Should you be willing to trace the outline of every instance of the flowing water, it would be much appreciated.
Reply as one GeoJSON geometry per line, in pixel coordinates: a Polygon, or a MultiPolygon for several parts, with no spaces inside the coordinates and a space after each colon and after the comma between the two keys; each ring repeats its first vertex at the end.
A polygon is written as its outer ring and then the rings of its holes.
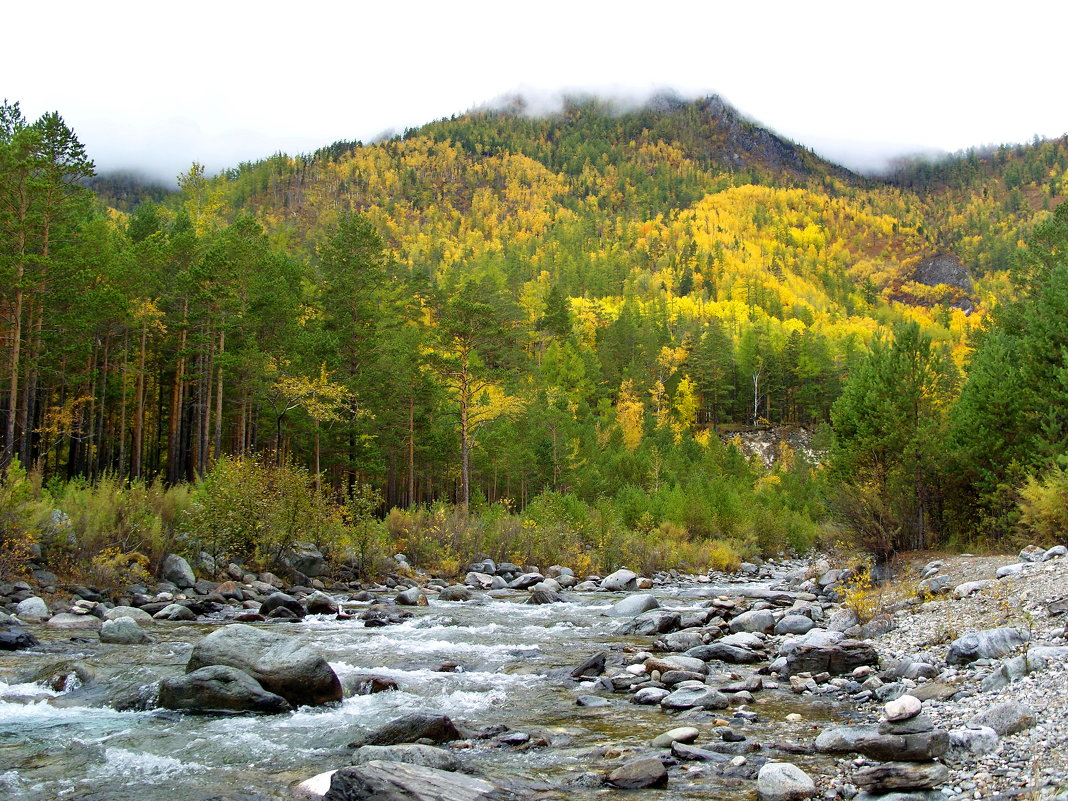
{"type": "MultiPolygon", "coordinates": [[[[658,708],[629,704],[627,694],[612,695],[610,707],[586,708],[574,704],[579,693],[602,692],[560,678],[594,652],[628,645],[648,647],[649,638],[621,638],[613,633],[619,621],[603,614],[618,596],[570,595],[570,602],[531,607],[520,593],[513,598],[454,603],[433,601],[400,625],[366,629],[359,621],[312,617],[300,624],[271,624],[270,630],[295,636],[321,650],[339,676],[371,673],[396,680],[401,690],[349,698],[338,705],[273,716],[192,716],[162,710],[116,711],[144,707],[155,680],[182,672],[193,644],[213,628],[205,625],[153,626],[154,644],[131,646],[99,644],[95,635],[33,629],[44,644],[34,651],[0,655],[0,799],[103,801],[200,801],[219,796],[230,799],[288,799],[293,783],[347,763],[348,743],[393,718],[415,710],[441,711],[472,730],[500,723],[523,732],[545,730],[553,745],[519,750],[477,740],[459,755],[466,769],[501,775],[517,775],[559,784],[590,770],[609,770],[656,735],[680,723],[658,708]],[[82,687],[74,677],[61,693],[31,680],[39,671],[65,673],[78,663],[94,676],[82,687]],[[445,662],[459,663],[462,672],[439,672],[445,662]]],[[[836,711],[780,690],[757,693],[757,722],[734,721],[754,741],[811,737],[815,725],[836,718],[836,711]],[[802,724],[785,724],[784,717],[795,710],[807,718],[802,724]]],[[[718,777],[712,767],[686,762],[681,770],[673,770],[669,789],[655,793],[666,801],[747,797],[754,783],[718,777]]],[[[626,792],[572,788],[559,797],[581,799],[626,796],[626,792]]],[[[697,602],[662,594],[663,604],[683,608],[697,602]]],[[[716,738],[710,723],[696,723],[704,742],[716,738]]],[[[803,767],[814,758],[791,757],[803,767]]]]}

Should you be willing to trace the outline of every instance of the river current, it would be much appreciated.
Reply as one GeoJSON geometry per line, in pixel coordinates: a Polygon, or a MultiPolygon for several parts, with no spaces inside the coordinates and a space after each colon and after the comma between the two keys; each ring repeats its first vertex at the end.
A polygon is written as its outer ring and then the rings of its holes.
{"type": "MultiPolygon", "coordinates": [[[[119,711],[107,703],[136,708],[159,678],[183,672],[192,645],[214,628],[210,625],[152,626],[153,644],[128,646],[100,644],[94,632],[59,632],[32,626],[43,645],[31,651],[0,654],[0,799],[34,801],[178,801],[288,799],[297,781],[348,764],[349,742],[396,717],[417,710],[444,712],[469,730],[502,724],[518,731],[542,734],[552,745],[518,749],[476,740],[471,748],[457,753],[465,768],[491,775],[516,775],[560,785],[587,771],[612,769],[622,758],[680,722],[660,709],[628,703],[630,697],[563,680],[568,670],[599,650],[648,647],[651,638],[622,638],[614,633],[620,620],[603,615],[620,596],[568,594],[568,602],[533,607],[522,592],[510,598],[449,603],[433,600],[404,623],[368,629],[359,621],[313,616],[301,623],[270,624],[269,630],[294,636],[320,650],[343,681],[349,674],[374,674],[395,680],[400,690],[347,698],[341,704],[274,716],[194,716],[161,710],[119,711]],[[83,686],[76,677],[60,692],[30,679],[43,673],[71,672],[77,664],[91,675],[83,686]],[[578,707],[575,698],[584,693],[602,694],[612,702],[608,707],[578,707]],[[458,673],[438,670],[449,661],[460,666],[458,673]]],[[[803,739],[838,715],[832,707],[804,701],[784,690],[764,690],[750,708],[757,721],[731,720],[752,741],[803,739]],[[797,724],[784,722],[789,712],[799,712],[806,718],[797,724]]],[[[654,792],[666,801],[748,797],[754,784],[720,777],[707,764],[687,763],[673,774],[668,790],[654,792]]],[[[587,799],[629,795],[622,790],[570,788],[561,797],[587,799]]],[[[676,587],[655,591],[664,607],[693,608],[698,602],[678,597],[676,587]]],[[[710,723],[697,723],[704,742],[716,739],[710,723]]],[[[811,757],[792,757],[801,767],[811,757]]]]}

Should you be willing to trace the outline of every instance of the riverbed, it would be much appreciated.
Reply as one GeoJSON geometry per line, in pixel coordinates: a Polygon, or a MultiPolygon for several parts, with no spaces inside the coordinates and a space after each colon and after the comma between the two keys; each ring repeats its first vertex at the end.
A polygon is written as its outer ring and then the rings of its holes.
{"type": "MultiPolygon", "coordinates": [[[[568,788],[558,797],[581,800],[629,795],[624,791],[576,786],[583,773],[609,770],[679,721],[657,706],[638,706],[591,683],[580,686],[566,677],[570,669],[601,649],[623,654],[648,648],[653,638],[617,636],[618,619],[604,614],[622,595],[567,593],[567,603],[526,605],[526,592],[509,597],[460,602],[431,601],[431,606],[412,608],[413,618],[388,627],[366,628],[361,621],[314,615],[299,623],[268,623],[271,632],[285,633],[319,649],[342,680],[353,674],[372,674],[395,680],[400,690],[347,698],[340,704],[275,716],[195,716],[150,708],[153,688],[158,679],[183,672],[192,645],[219,624],[160,624],[149,629],[156,642],[143,645],[102,645],[94,632],[60,632],[32,626],[43,645],[30,651],[0,654],[0,798],[33,801],[178,801],[288,799],[297,782],[348,763],[349,743],[386,722],[411,711],[443,712],[471,731],[504,725],[550,745],[500,746],[494,739],[476,740],[457,752],[466,770],[490,775],[520,776],[568,788]],[[61,692],[28,680],[36,674],[72,672],[76,665],[92,677],[84,684],[74,677],[61,692]],[[599,694],[611,701],[608,707],[577,707],[580,694],[599,694]]],[[[763,690],[749,707],[718,712],[751,742],[805,740],[842,715],[832,704],[794,696],[788,688],[763,690]],[[756,713],[755,721],[731,716],[737,711],[756,713]],[[803,715],[799,723],[784,720],[793,711],[803,715]]],[[[673,770],[668,789],[654,792],[665,801],[750,797],[753,782],[719,775],[711,765],[693,761],[673,770]]],[[[680,597],[677,585],[653,590],[666,608],[695,609],[701,601],[680,597]]],[[[702,731],[701,742],[719,740],[712,720],[686,721],[702,731]]],[[[824,757],[796,755],[790,760],[818,771],[824,757]]],[[[753,668],[732,668],[747,676],[753,668]]]]}

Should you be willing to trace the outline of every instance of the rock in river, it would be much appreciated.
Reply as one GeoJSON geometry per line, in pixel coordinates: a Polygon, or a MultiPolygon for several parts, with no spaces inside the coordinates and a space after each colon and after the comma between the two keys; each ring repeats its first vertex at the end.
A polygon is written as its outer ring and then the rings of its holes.
{"type": "Polygon", "coordinates": [[[647,594],[637,594],[626,597],[611,607],[605,614],[611,617],[633,617],[647,611],[658,609],[660,605],[654,596],[647,594]]]}
{"type": "Polygon", "coordinates": [[[636,589],[637,585],[637,574],[624,568],[616,571],[605,577],[600,584],[600,588],[605,591],[623,591],[636,589]]]}
{"type": "Polygon", "coordinates": [[[122,644],[138,644],[150,642],[151,638],[132,617],[122,617],[106,620],[102,624],[99,634],[100,641],[105,643],[122,644]]]}
{"type": "Polygon", "coordinates": [[[438,747],[414,743],[392,745],[366,745],[354,751],[349,764],[365,764],[372,761],[399,762],[452,772],[458,771],[462,765],[453,753],[438,747]]]}
{"type": "Polygon", "coordinates": [[[33,647],[39,644],[39,641],[31,634],[19,626],[11,623],[0,623],[0,651],[7,650],[5,651],[19,650],[33,647]]]}
{"type": "Polygon", "coordinates": [[[608,777],[608,782],[613,785],[622,789],[640,789],[666,786],[668,779],[668,774],[663,764],[659,758],[650,756],[643,756],[628,761],[611,772],[608,777]]]}
{"type": "Polygon", "coordinates": [[[510,801],[519,797],[510,791],[484,780],[462,774],[444,771],[418,765],[374,760],[363,764],[339,769],[331,778],[330,787],[322,801],[510,801]]]}
{"type": "Polygon", "coordinates": [[[213,665],[198,669],[190,673],[160,681],[159,706],[168,709],[204,712],[241,712],[282,713],[291,711],[290,704],[282,697],[264,690],[260,683],[243,671],[223,665],[213,665]]]}
{"type": "Polygon", "coordinates": [[[404,743],[412,743],[424,739],[439,743],[462,739],[464,735],[457,729],[450,718],[444,714],[425,712],[416,712],[391,721],[355,743],[360,746],[375,745],[392,745],[404,743]]]}
{"type": "Polygon", "coordinates": [[[791,763],[777,762],[769,762],[762,766],[757,776],[757,793],[765,801],[801,801],[815,795],[815,783],[804,771],[791,763]]]}
{"type": "Polygon", "coordinates": [[[211,665],[227,665],[244,671],[255,679],[267,690],[284,698],[293,706],[322,704],[342,699],[342,686],[336,674],[318,651],[303,645],[296,639],[264,631],[242,624],[230,624],[211,633],[194,646],[187,665],[187,673],[211,665]]]}

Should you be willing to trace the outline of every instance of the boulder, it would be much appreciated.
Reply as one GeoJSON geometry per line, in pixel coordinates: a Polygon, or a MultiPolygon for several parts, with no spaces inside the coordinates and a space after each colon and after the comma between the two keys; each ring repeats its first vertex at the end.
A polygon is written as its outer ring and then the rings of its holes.
{"type": "Polygon", "coordinates": [[[438,595],[438,600],[454,602],[464,602],[469,601],[474,597],[470,588],[463,585],[455,584],[445,588],[438,595]]]}
{"type": "Polygon", "coordinates": [[[767,610],[752,610],[741,614],[733,618],[730,622],[730,628],[732,632],[754,632],[769,633],[775,628],[776,622],[773,614],[767,610]]]}
{"type": "Polygon", "coordinates": [[[543,581],[544,577],[539,573],[524,573],[515,578],[507,584],[507,589],[526,590],[543,581]]]}
{"type": "Polygon", "coordinates": [[[810,618],[804,615],[796,614],[791,614],[785,616],[778,621],[774,628],[775,635],[804,635],[814,627],[814,621],[810,618]]]}
{"type": "Polygon", "coordinates": [[[46,624],[49,628],[68,630],[80,630],[97,629],[101,627],[102,623],[101,619],[93,615],[86,614],[61,613],[51,617],[46,624]]]}
{"type": "Polygon", "coordinates": [[[284,563],[291,569],[310,578],[314,578],[324,575],[328,570],[328,564],[322,552],[311,543],[296,543],[293,547],[292,553],[287,556],[284,563]]]}
{"type": "Polygon", "coordinates": [[[339,769],[332,775],[329,788],[322,801],[510,801],[519,797],[512,792],[479,778],[419,765],[374,760],[369,762],[339,769]]]}
{"type": "Polygon", "coordinates": [[[127,617],[133,619],[141,625],[152,625],[153,619],[151,615],[142,609],[130,606],[117,606],[105,611],[104,616],[104,620],[112,620],[123,617],[127,617]]]}
{"type": "Polygon", "coordinates": [[[45,601],[37,596],[30,596],[18,602],[15,608],[15,613],[21,620],[32,623],[40,622],[48,618],[51,613],[45,601]]]}
{"type": "Polygon", "coordinates": [[[670,748],[673,743],[678,742],[689,744],[693,742],[700,736],[700,732],[696,727],[689,726],[672,729],[659,735],[652,740],[650,744],[654,747],[659,748],[670,748]]]}
{"type": "Polygon", "coordinates": [[[761,767],[757,776],[757,794],[764,801],[802,801],[813,796],[816,792],[814,781],[802,770],[791,763],[775,762],[768,762],[761,767]]]}
{"type": "Polygon", "coordinates": [[[291,706],[284,698],[268,691],[250,675],[241,670],[224,665],[210,665],[178,677],[164,679],[160,684],[158,704],[161,708],[202,712],[237,712],[282,713],[291,711],[291,706]]]}
{"type": "Polygon", "coordinates": [[[853,773],[853,783],[872,793],[881,793],[902,790],[915,790],[932,789],[945,782],[949,777],[949,772],[945,765],[938,763],[921,763],[892,761],[881,764],[862,768],[853,773]]]}
{"type": "Polygon", "coordinates": [[[877,665],[879,659],[877,650],[871,643],[852,640],[843,640],[833,645],[823,646],[802,646],[791,652],[787,657],[787,662],[783,670],[783,675],[790,676],[805,672],[815,674],[826,672],[832,675],[840,675],[852,673],[856,668],[865,665],[877,665]]]}
{"type": "Polygon", "coordinates": [[[337,614],[339,607],[338,603],[333,597],[322,591],[316,590],[304,599],[304,604],[309,614],[332,615],[337,614]]]}
{"type": "Polygon", "coordinates": [[[959,665],[968,664],[981,658],[999,658],[1011,654],[1025,644],[1031,638],[1026,631],[1010,627],[1002,627],[970,633],[959,638],[951,643],[947,652],[946,661],[948,665],[959,665]]]}
{"type": "Polygon", "coordinates": [[[528,604],[539,605],[563,602],[564,598],[554,591],[544,588],[536,588],[531,592],[527,602],[528,604]]]}
{"type": "Polygon", "coordinates": [[[1015,564],[1006,565],[997,569],[995,573],[996,578],[1000,579],[1016,575],[1023,573],[1028,563],[1017,563],[1015,564]]]}
{"type": "Polygon", "coordinates": [[[941,575],[935,575],[919,581],[917,593],[920,597],[943,595],[949,593],[953,587],[952,580],[949,576],[941,575]]]}
{"type": "Polygon", "coordinates": [[[883,760],[930,761],[945,754],[948,747],[948,732],[938,729],[916,734],[882,734],[876,726],[843,726],[824,730],[816,739],[814,746],[818,753],[842,753],[857,752],[874,759],[883,760]]]}
{"type": "Polygon", "coordinates": [[[1020,562],[1041,562],[1047,550],[1036,545],[1032,544],[1022,549],[1018,556],[1020,562]]]}
{"type": "Polygon", "coordinates": [[[426,593],[419,587],[411,587],[399,593],[395,598],[395,603],[404,606],[429,606],[426,593]]]}
{"type": "Polygon", "coordinates": [[[40,644],[37,638],[18,625],[12,622],[0,622],[0,651],[10,651],[27,649],[40,644]]]}
{"type": "Polygon", "coordinates": [[[666,697],[672,693],[667,688],[651,687],[644,687],[636,692],[631,700],[633,704],[654,706],[659,704],[666,697]]]}
{"type": "Polygon", "coordinates": [[[957,599],[960,599],[995,585],[996,581],[992,579],[984,579],[975,581],[965,582],[955,587],[952,592],[952,596],[957,599]]]}
{"type": "Polygon", "coordinates": [[[105,643],[122,644],[138,644],[151,642],[151,638],[132,617],[125,616],[106,620],[102,623],[99,633],[100,641],[105,643]]]}
{"type": "Polygon", "coordinates": [[[448,716],[439,713],[423,712],[416,712],[398,718],[380,727],[357,742],[358,746],[377,745],[392,745],[415,742],[424,739],[436,743],[442,743],[465,738],[463,734],[459,731],[448,716]]]}
{"type": "Polygon", "coordinates": [[[660,706],[665,709],[689,709],[697,707],[705,709],[726,709],[730,704],[727,696],[710,687],[704,686],[684,686],[676,689],[660,701],[660,706]]]}
{"type": "Polygon", "coordinates": [[[345,677],[342,681],[343,690],[346,697],[353,696],[364,696],[384,692],[400,690],[397,682],[387,677],[362,674],[352,674],[345,677]]]}
{"type": "Polygon", "coordinates": [[[614,604],[605,614],[611,617],[633,617],[648,611],[659,609],[660,605],[654,596],[647,594],[635,594],[627,597],[614,604]]]}
{"type": "Polygon", "coordinates": [[[684,652],[703,645],[704,640],[699,632],[693,629],[688,629],[672,633],[666,635],[654,643],[655,647],[662,650],[670,652],[684,652]]]}
{"type": "Polygon", "coordinates": [[[262,616],[269,617],[278,609],[285,609],[292,613],[292,617],[299,620],[304,618],[307,610],[302,602],[293,596],[282,592],[274,592],[267,597],[262,603],[258,611],[262,616]]]}
{"type": "Polygon", "coordinates": [[[503,580],[500,587],[495,586],[495,579],[499,578],[490,573],[472,571],[467,573],[465,580],[465,584],[470,587],[482,590],[497,589],[504,588],[503,580]]]}
{"type": "Polygon", "coordinates": [[[685,655],[705,661],[712,661],[716,660],[734,664],[750,664],[764,659],[762,654],[744,647],[729,644],[722,642],[716,642],[695,647],[686,651],[685,655]]]}
{"type": "Polygon", "coordinates": [[[588,658],[581,664],[571,671],[571,677],[576,679],[585,678],[593,678],[601,675],[604,671],[608,654],[606,651],[601,651],[588,658]]]}
{"type": "Polygon", "coordinates": [[[602,579],[600,583],[600,589],[606,591],[627,591],[636,589],[637,574],[625,568],[614,572],[602,579]]]}
{"type": "Polygon", "coordinates": [[[1040,561],[1047,561],[1054,558],[1058,558],[1068,556],[1068,548],[1064,545],[1057,545],[1047,550],[1040,561]]]}
{"type": "Polygon", "coordinates": [[[611,772],[608,777],[608,783],[622,789],[642,789],[665,786],[668,781],[668,775],[665,767],[659,758],[650,756],[642,756],[628,761],[611,772]]]}
{"type": "Polygon", "coordinates": [[[454,754],[442,748],[416,743],[406,743],[393,745],[365,745],[355,751],[350,760],[351,765],[364,764],[371,761],[396,762],[421,766],[451,772],[460,770],[461,764],[454,754]]]}
{"type": "Polygon", "coordinates": [[[195,576],[187,560],[176,554],[169,554],[164,558],[161,568],[161,574],[163,579],[181,589],[193,587],[196,581],[195,576]]]}
{"type": "Polygon", "coordinates": [[[988,727],[994,730],[997,734],[1002,736],[1015,733],[1035,726],[1037,722],[1035,714],[1028,706],[1016,701],[1009,701],[995,706],[975,716],[968,722],[968,726],[988,727]]]}
{"type": "Polygon", "coordinates": [[[679,613],[661,609],[655,609],[641,614],[630,621],[622,623],[617,630],[620,635],[652,635],[666,633],[675,630],[678,626],[681,618],[679,613]]]}
{"type": "Polygon", "coordinates": [[[970,726],[949,730],[949,744],[946,756],[949,760],[958,761],[971,757],[994,752],[998,747],[1000,740],[998,733],[993,729],[987,726],[970,726]]]}
{"type": "Polygon", "coordinates": [[[180,621],[190,621],[195,620],[196,616],[194,612],[189,608],[181,604],[172,603],[157,611],[152,617],[157,620],[180,621]]]}
{"type": "Polygon", "coordinates": [[[263,688],[284,698],[293,706],[322,704],[342,700],[342,688],[338,677],[318,651],[302,644],[296,639],[258,629],[242,624],[231,624],[213,632],[198,642],[192,650],[187,667],[187,673],[209,665],[226,665],[246,672],[261,684],[263,688]]]}

